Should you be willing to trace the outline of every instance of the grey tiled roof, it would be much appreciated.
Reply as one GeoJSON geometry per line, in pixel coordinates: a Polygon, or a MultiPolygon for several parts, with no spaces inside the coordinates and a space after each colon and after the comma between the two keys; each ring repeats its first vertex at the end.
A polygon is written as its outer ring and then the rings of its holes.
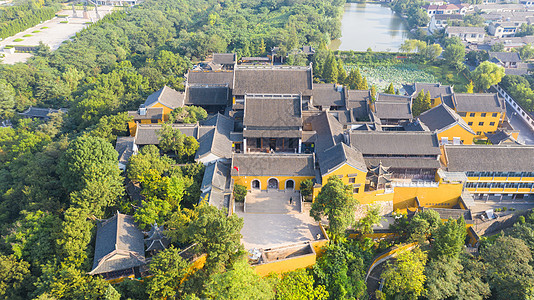
{"type": "Polygon", "coordinates": [[[460,146],[446,145],[445,150],[447,161],[447,167],[448,171],[477,171],[500,172],[534,172],[534,146],[520,146],[472,145],[460,146]]]}
{"type": "Polygon", "coordinates": [[[231,175],[237,177],[238,173],[234,166],[238,167],[240,176],[315,176],[313,154],[233,154],[232,163],[231,175]]]}
{"type": "Polygon", "coordinates": [[[316,132],[316,137],[315,148],[318,153],[330,148],[339,143],[343,141],[343,125],[331,115],[325,112],[323,112],[317,116],[313,117],[311,120],[312,129],[316,132]]]}
{"type": "Polygon", "coordinates": [[[350,134],[350,144],[356,149],[360,150],[364,156],[369,155],[440,155],[439,143],[436,134],[431,132],[402,132],[380,131],[352,131],[350,134]]]}
{"type": "Polygon", "coordinates": [[[436,14],[431,17],[435,18],[437,20],[462,20],[463,18],[463,16],[462,15],[450,14],[436,14]]]}
{"type": "Polygon", "coordinates": [[[195,105],[199,106],[206,105],[228,105],[229,95],[229,91],[228,87],[216,86],[188,86],[186,94],[185,104],[190,105],[195,105]]]}
{"type": "Polygon", "coordinates": [[[128,115],[132,117],[134,121],[137,120],[143,120],[147,119],[162,120],[163,118],[163,108],[159,107],[148,107],[150,108],[146,108],[146,113],[145,115],[141,115],[139,114],[139,110],[133,111],[128,111],[128,115]]]}
{"type": "Polygon", "coordinates": [[[189,70],[187,77],[187,85],[225,85],[231,88],[233,87],[234,77],[234,71],[227,71],[223,70],[219,71],[197,71],[189,70]]]}
{"type": "Polygon", "coordinates": [[[378,118],[383,119],[409,119],[413,118],[411,107],[410,103],[404,102],[406,103],[398,102],[375,102],[375,113],[378,118]]]}
{"type": "Polygon", "coordinates": [[[116,143],[115,149],[118,153],[119,155],[118,157],[119,163],[126,164],[128,163],[129,159],[133,154],[133,147],[135,138],[133,137],[118,137],[116,143]]]}
{"type": "Polygon", "coordinates": [[[453,97],[454,102],[456,111],[461,112],[502,112],[504,109],[503,103],[496,93],[492,93],[464,94],[455,93],[453,97]]]}
{"type": "Polygon", "coordinates": [[[437,169],[441,167],[440,163],[437,159],[417,158],[365,158],[366,163],[369,167],[377,165],[381,162],[384,166],[393,168],[394,169],[405,169],[403,168],[412,169],[437,169]]]}
{"type": "Polygon", "coordinates": [[[247,97],[245,100],[244,118],[243,123],[245,126],[268,127],[276,128],[277,127],[288,127],[300,126],[302,125],[301,104],[300,99],[296,98],[255,98],[247,97]]]}
{"type": "Polygon", "coordinates": [[[235,71],[235,78],[234,95],[255,94],[295,94],[312,95],[312,72],[311,68],[297,67],[288,67],[280,68],[276,67],[262,68],[248,68],[238,67],[235,71]]]}
{"type": "Polygon", "coordinates": [[[203,180],[201,186],[202,191],[206,190],[210,188],[217,188],[221,190],[225,190],[230,188],[230,165],[226,163],[220,161],[207,165],[205,169],[203,180]]]}
{"type": "Polygon", "coordinates": [[[431,98],[436,98],[443,94],[444,95],[449,95],[453,93],[452,87],[449,85],[442,85],[438,83],[437,84],[427,83],[415,83],[412,88],[414,90],[412,96],[417,96],[423,89],[425,93],[430,92],[431,98]]]}
{"type": "Polygon", "coordinates": [[[158,102],[172,109],[174,109],[178,107],[182,107],[184,103],[184,97],[185,97],[184,93],[175,90],[169,87],[165,86],[159,90],[148,96],[144,104],[148,108],[158,102]]]}
{"type": "Polygon", "coordinates": [[[343,164],[348,164],[355,168],[366,172],[367,168],[362,153],[356,150],[342,142],[338,144],[317,154],[319,162],[320,171],[322,176],[328,174],[343,164]]]}
{"type": "Polygon", "coordinates": [[[423,122],[431,131],[436,131],[440,132],[449,128],[457,124],[474,135],[475,133],[467,123],[453,110],[446,105],[441,104],[425,112],[419,116],[419,120],[423,122]]]}
{"type": "Polygon", "coordinates": [[[402,127],[406,131],[430,131],[430,129],[422,122],[417,119],[415,120],[410,121],[412,122],[405,122],[402,127]]]}
{"type": "Polygon", "coordinates": [[[39,108],[30,106],[28,109],[21,113],[18,114],[20,115],[29,118],[47,118],[49,114],[54,113],[62,112],[64,113],[68,112],[66,108],[55,109],[49,108],[39,108]]]}
{"type": "MultiPolygon", "coordinates": [[[[158,145],[159,141],[157,133],[162,127],[162,124],[137,124],[137,132],[135,138],[135,144],[140,145],[158,145]]],[[[185,125],[187,124],[172,124],[172,128],[179,129],[181,133],[187,136],[191,136],[198,139],[206,132],[202,132],[197,124],[185,125]]]]}
{"type": "Polygon", "coordinates": [[[470,33],[485,34],[486,32],[484,28],[485,27],[464,27],[448,26],[445,30],[449,33],[470,33]]]}
{"type": "Polygon", "coordinates": [[[144,235],[136,226],[132,216],[130,216],[118,213],[110,219],[98,224],[97,229],[93,268],[89,274],[93,275],[122,270],[135,267],[140,266],[145,264],[144,247],[144,235]]]}
{"type": "Polygon", "coordinates": [[[216,114],[218,115],[213,116],[216,120],[214,128],[199,138],[199,147],[195,156],[195,159],[200,159],[211,153],[221,158],[230,158],[232,151],[232,142],[230,138],[230,133],[234,128],[234,119],[224,116],[220,114],[216,114]]]}
{"type": "Polygon", "coordinates": [[[234,53],[213,53],[213,62],[216,64],[232,64],[236,63],[236,54],[234,53]]]}
{"type": "Polygon", "coordinates": [[[490,58],[495,58],[499,61],[504,62],[521,62],[521,60],[518,52],[490,52],[492,51],[488,52],[490,58]]]}
{"type": "Polygon", "coordinates": [[[345,106],[344,95],[343,91],[338,91],[335,84],[314,84],[313,91],[312,102],[314,106],[345,106]]]}
{"type": "Polygon", "coordinates": [[[369,90],[347,90],[346,105],[347,109],[348,109],[359,106],[362,101],[366,103],[371,99],[371,95],[369,90]],[[351,103],[355,103],[356,106],[352,106],[353,104],[351,103]]]}
{"type": "Polygon", "coordinates": [[[519,75],[517,76],[527,75],[528,73],[528,68],[505,68],[505,74],[508,75],[519,75]]]}
{"type": "Polygon", "coordinates": [[[485,132],[484,134],[493,145],[499,145],[506,141],[514,143],[517,143],[510,133],[508,133],[502,130],[499,130],[494,133],[493,134],[485,132]]]}

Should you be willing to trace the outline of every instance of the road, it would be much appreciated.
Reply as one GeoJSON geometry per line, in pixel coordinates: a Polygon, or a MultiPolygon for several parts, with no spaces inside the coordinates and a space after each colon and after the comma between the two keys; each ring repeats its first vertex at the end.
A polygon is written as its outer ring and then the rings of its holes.
{"type": "Polygon", "coordinates": [[[518,137],[518,141],[522,143],[530,145],[534,145],[534,131],[527,125],[523,119],[518,116],[518,112],[510,105],[506,102],[506,110],[507,115],[510,120],[510,123],[515,130],[519,130],[520,132],[518,137]]]}

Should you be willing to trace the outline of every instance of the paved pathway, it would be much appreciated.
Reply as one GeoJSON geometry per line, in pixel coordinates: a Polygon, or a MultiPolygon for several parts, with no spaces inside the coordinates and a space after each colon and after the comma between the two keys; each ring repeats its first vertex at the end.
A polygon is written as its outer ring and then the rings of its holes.
{"type": "Polygon", "coordinates": [[[534,145],[534,132],[525,122],[522,118],[517,115],[518,113],[513,107],[506,103],[506,107],[507,115],[513,128],[520,131],[518,138],[519,142],[521,142],[530,145],[534,145]]]}

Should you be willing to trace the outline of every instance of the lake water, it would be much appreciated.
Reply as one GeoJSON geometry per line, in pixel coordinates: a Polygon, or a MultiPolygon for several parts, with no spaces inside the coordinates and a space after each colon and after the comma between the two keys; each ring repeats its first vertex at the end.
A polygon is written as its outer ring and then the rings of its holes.
{"type": "Polygon", "coordinates": [[[397,51],[408,35],[408,29],[403,20],[388,7],[378,4],[350,3],[345,5],[345,9],[342,21],[342,38],[332,41],[330,48],[334,50],[343,50],[366,51],[370,46],[373,51],[397,51]]]}

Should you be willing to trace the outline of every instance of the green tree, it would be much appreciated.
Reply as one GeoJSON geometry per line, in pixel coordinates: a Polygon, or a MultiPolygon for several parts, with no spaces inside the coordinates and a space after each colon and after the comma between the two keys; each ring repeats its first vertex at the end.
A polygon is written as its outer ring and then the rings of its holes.
{"type": "Polygon", "coordinates": [[[344,84],[347,78],[347,74],[344,67],[343,66],[343,62],[340,57],[337,60],[337,69],[338,67],[337,75],[338,73],[336,83],[343,84],[344,84]]]}
{"type": "Polygon", "coordinates": [[[505,48],[503,43],[497,43],[492,45],[490,50],[493,52],[504,52],[505,48]]]}
{"type": "Polygon", "coordinates": [[[274,295],[274,291],[273,287],[268,280],[263,278],[256,274],[252,267],[248,263],[245,258],[240,258],[234,262],[229,270],[223,273],[212,275],[206,285],[205,294],[208,299],[273,299],[274,295]]]}
{"type": "Polygon", "coordinates": [[[521,240],[511,237],[505,237],[501,236],[496,239],[494,243],[483,248],[481,253],[486,265],[492,297],[495,299],[530,299],[534,286],[534,271],[532,265],[532,255],[530,250],[526,244],[521,240]]]}
{"type": "Polygon", "coordinates": [[[338,76],[338,72],[339,70],[337,60],[335,56],[332,52],[330,52],[326,61],[324,65],[322,74],[325,81],[325,82],[330,83],[337,83],[338,76]]]}
{"type": "Polygon", "coordinates": [[[475,86],[479,91],[487,90],[491,86],[499,83],[505,75],[505,71],[503,67],[492,63],[488,61],[484,61],[471,73],[472,79],[475,86]]]}
{"type": "Polygon", "coordinates": [[[113,182],[109,187],[118,197],[122,192],[122,182],[117,162],[118,154],[110,143],[102,139],[93,137],[82,136],[71,142],[65,153],[60,159],[58,171],[60,175],[63,185],[70,191],[79,190],[85,187],[86,183],[94,180],[107,179],[113,182]]]}
{"type": "Polygon", "coordinates": [[[425,269],[426,283],[426,297],[431,300],[438,299],[447,299],[457,295],[458,286],[460,283],[460,275],[463,271],[463,267],[457,258],[453,258],[449,259],[446,258],[442,259],[434,259],[430,260],[425,269]]]}
{"type": "Polygon", "coordinates": [[[147,176],[150,170],[155,170],[157,174],[161,175],[162,174],[170,169],[172,163],[172,160],[165,155],[161,156],[157,147],[153,145],[147,145],[142,148],[138,155],[132,156],[129,161],[127,168],[127,175],[131,180],[136,182],[140,181],[143,177],[147,176]]]}
{"type": "Polygon", "coordinates": [[[534,47],[530,43],[524,46],[519,49],[519,52],[521,59],[525,60],[530,59],[534,57],[534,47]]]}
{"type": "Polygon", "coordinates": [[[474,91],[474,86],[472,80],[470,80],[468,84],[466,86],[466,93],[473,93],[474,91]]]}
{"type": "Polygon", "coordinates": [[[30,277],[30,271],[29,269],[30,265],[26,262],[17,260],[14,255],[8,256],[0,255],[0,296],[5,299],[24,299],[25,293],[29,287],[28,285],[30,277]]]}
{"type": "Polygon", "coordinates": [[[192,124],[202,120],[206,119],[208,115],[206,111],[202,107],[194,106],[188,106],[186,107],[181,107],[174,109],[171,113],[170,119],[174,122],[192,124]]]}
{"type": "Polygon", "coordinates": [[[174,228],[169,231],[169,235],[173,240],[185,243],[196,243],[195,249],[200,253],[207,253],[205,268],[204,269],[208,274],[222,272],[226,266],[230,266],[242,253],[241,236],[240,232],[243,225],[243,220],[235,215],[227,216],[227,212],[202,202],[195,210],[184,209],[183,211],[175,213],[169,221],[169,228],[174,228]]]}
{"type": "Polygon", "coordinates": [[[167,152],[174,152],[175,155],[181,159],[184,159],[193,155],[194,155],[199,146],[198,141],[194,137],[190,137],[185,135],[181,133],[179,129],[174,129],[171,125],[163,124],[161,129],[157,132],[159,139],[159,146],[162,151],[167,152]]]}
{"type": "Polygon", "coordinates": [[[377,92],[376,91],[376,87],[373,85],[372,85],[370,90],[371,98],[372,102],[375,102],[376,100],[376,96],[377,92]]]}
{"type": "Polygon", "coordinates": [[[121,294],[110,284],[109,284],[105,292],[103,300],[120,300],[121,298],[121,294]]]}
{"type": "Polygon", "coordinates": [[[364,90],[365,90],[369,88],[368,85],[366,77],[362,77],[361,85],[357,87],[359,88],[357,89],[364,90]]]}
{"type": "Polygon", "coordinates": [[[234,184],[234,189],[233,193],[236,201],[240,202],[244,202],[245,198],[247,194],[247,187],[239,184],[234,184]]]}
{"type": "Polygon", "coordinates": [[[167,249],[159,253],[153,257],[149,265],[150,271],[153,276],[148,279],[147,285],[146,289],[150,299],[159,299],[174,298],[176,295],[181,293],[181,283],[187,273],[190,264],[180,256],[180,250],[171,246],[167,249]]]}
{"type": "Polygon", "coordinates": [[[424,99],[425,95],[424,90],[421,90],[417,96],[417,97],[413,99],[412,109],[414,117],[416,117],[420,115],[420,114],[424,112],[424,99]]]}
{"type": "Polygon", "coordinates": [[[313,186],[314,184],[312,179],[307,179],[300,182],[300,192],[302,196],[306,198],[313,195],[313,186]]]}
{"type": "Polygon", "coordinates": [[[465,56],[465,47],[461,44],[452,44],[448,46],[447,46],[444,51],[443,53],[443,57],[448,64],[454,67],[459,71],[466,67],[465,66],[463,62],[464,62],[465,56]]]}
{"type": "Polygon", "coordinates": [[[0,79],[0,119],[7,119],[11,118],[14,114],[15,100],[15,91],[13,87],[8,83],[0,79]]]}
{"type": "Polygon", "coordinates": [[[429,238],[437,231],[441,224],[441,219],[439,213],[431,209],[426,210],[416,214],[409,223],[407,232],[410,240],[415,241],[422,242],[429,238]]]}
{"type": "Polygon", "coordinates": [[[349,226],[353,225],[355,221],[355,217],[354,213],[358,202],[353,196],[352,191],[352,187],[344,184],[340,179],[334,176],[331,176],[321,190],[313,202],[310,214],[316,221],[320,221],[323,216],[327,216],[329,223],[329,230],[336,237],[342,236],[345,231],[349,226]]]}
{"type": "Polygon", "coordinates": [[[328,292],[326,290],[325,286],[321,285],[314,286],[314,278],[304,269],[299,269],[282,274],[282,278],[276,287],[276,300],[327,300],[329,296],[328,292]]]}
{"type": "Polygon", "coordinates": [[[384,93],[389,94],[395,94],[395,90],[393,84],[394,83],[390,83],[390,84],[384,91],[384,93]]]}
{"type": "Polygon", "coordinates": [[[361,233],[364,234],[369,234],[373,233],[373,226],[379,224],[384,219],[381,214],[381,207],[378,205],[371,205],[367,207],[367,212],[366,216],[357,221],[356,226],[361,233]]]}
{"type": "Polygon", "coordinates": [[[417,248],[412,251],[406,251],[398,255],[394,263],[388,262],[381,276],[384,282],[383,292],[389,297],[393,299],[416,299],[420,296],[424,295],[425,291],[424,285],[426,280],[424,272],[426,261],[426,254],[419,249],[417,248]]]}
{"type": "Polygon", "coordinates": [[[466,228],[465,221],[462,216],[459,220],[454,220],[450,219],[439,227],[433,236],[435,237],[435,241],[432,246],[431,255],[435,257],[458,258],[464,249],[465,240],[467,233],[466,228]]]}

